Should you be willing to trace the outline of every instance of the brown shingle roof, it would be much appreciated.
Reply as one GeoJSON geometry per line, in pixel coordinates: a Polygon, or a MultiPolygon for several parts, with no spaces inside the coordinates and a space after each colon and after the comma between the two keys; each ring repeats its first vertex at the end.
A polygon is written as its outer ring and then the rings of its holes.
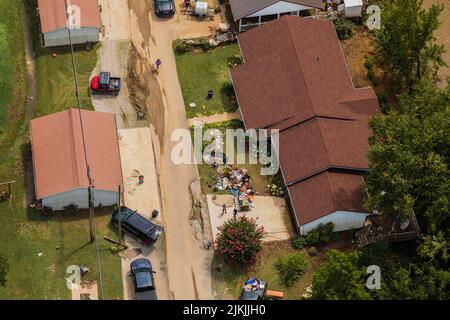
{"type": "Polygon", "coordinates": [[[362,182],[362,178],[360,174],[356,173],[326,171],[289,187],[288,186],[291,203],[294,208],[299,225],[303,225],[337,211],[362,212],[366,212],[362,206],[364,195],[361,186],[362,182]]]}
{"type": "Polygon", "coordinates": [[[329,208],[350,211],[362,210],[362,193],[355,191],[355,183],[361,184],[360,172],[367,170],[368,164],[365,156],[369,146],[367,140],[371,133],[368,127],[369,117],[378,110],[378,100],[372,88],[355,89],[351,80],[341,48],[332,22],[291,16],[286,16],[242,34],[238,37],[245,64],[231,70],[232,77],[242,117],[246,128],[260,128],[279,129],[279,157],[284,179],[289,188],[292,204],[299,221],[311,221],[330,213],[329,208]],[[325,194],[331,191],[344,194],[347,186],[349,202],[338,203],[335,199],[345,199],[325,194]],[[329,175],[324,173],[337,168],[358,174],[345,173],[329,175]]]}
{"type": "MultiPolygon", "coordinates": [[[[236,21],[251,14],[267,7],[282,0],[230,0],[229,1],[232,12],[234,20],[236,21]]],[[[283,0],[284,1],[316,8],[322,9],[322,0],[283,0]]]]}
{"type": "MultiPolygon", "coordinates": [[[[36,198],[40,199],[63,192],[75,189],[88,187],[88,182],[86,174],[86,164],[84,156],[78,109],[71,109],[31,120],[31,136],[35,182],[36,198]]],[[[82,110],[83,127],[84,129],[88,160],[94,185],[97,190],[103,190],[116,191],[119,184],[122,184],[122,176],[115,114],[82,110]]]]}
{"type": "MultiPolygon", "coordinates": [[[[38,0],[38,4],[41,24],[41,31],[45,33],[68,27],[66,23],[67,19],[65,0],[38,0]]],[[[67,4],[79,6],[81,11],[81,27],[92,27],[101,28],[102,25],[100,15],[99,8],[97,0],[67,0],[67,4]]]]}

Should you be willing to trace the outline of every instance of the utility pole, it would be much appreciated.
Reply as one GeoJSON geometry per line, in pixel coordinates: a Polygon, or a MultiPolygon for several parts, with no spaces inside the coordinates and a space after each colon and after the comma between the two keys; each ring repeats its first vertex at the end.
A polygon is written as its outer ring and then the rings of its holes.
{"type": "Polygon", "coordinates": [[[121,209],[121,185],[119,185],[118,188],[118,221],[119,239],[119,244],[121,247],[122,243],[122,239],[121,224],[122,220],[121,209]]]}

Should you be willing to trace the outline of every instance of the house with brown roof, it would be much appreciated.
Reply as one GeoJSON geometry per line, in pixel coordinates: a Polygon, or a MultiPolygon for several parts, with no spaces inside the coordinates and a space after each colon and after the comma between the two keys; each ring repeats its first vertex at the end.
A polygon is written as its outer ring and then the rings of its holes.
{"type": "Polygon", "coordinates": [[[288,15],[300,16],[309,15],[311,9],[323,9],[322,0],[229,0],[231,10],[234,21],[238,23],[239,27],[239,32],[248,30],[261,25],[269,21],[280,18],[281,16],[288,15]]]}
{"type": "MultiPolygon", "coordinates": [[[[31,137],[35,190],[36,199],[42,201],[42,205],[57,210],[61,210],[66,206],[72,204],[76,205],[80,208],[88,208],[88,183],[86,162],[79,111],[75,108],[31,120],[31,137]]],[[[110,113],[81,110],[81,116],[85,141],[87,158],[94,189],[94,205],[110,206],[117,203],[118,195],[118,186],[123,184],[117,130],[115,115],[110,113]]]]}
{"type": "Polygon", "coordinates": [[[102,27],[99,6],[97,0],[38,0],[38,8],[40,19],[41,30],[43,37],[45,47],[62,46],[70,44],[69,33],[67,26],[71,26],[70,33],[73,44],[84,44],[88,42],[94,43],[99,41],[99,34],[102,27]],[[70,18],[68,24],[68,15],[70,18]]]}
{"type": "Polygon", "coordinates": [[[337,231],[361,227],[368,213],[362,206],[365,196],[362,190],[363,175],[368,169],[366,154],[369,147],[368,138],[371,134],[368,124],[369,119],[379,109],[378,100],[372,88],[354,88],[334,27],[331,21],[286,16],[240,35],[238,39],[244,61],[242,65],[230,70],[241,114],[246,129],[270,129],[272,143],[276,148],[281,171],[288,190],[290,204],[295,222],[301,233],[306,233],[321,223],[333,222],[337,231]]]}

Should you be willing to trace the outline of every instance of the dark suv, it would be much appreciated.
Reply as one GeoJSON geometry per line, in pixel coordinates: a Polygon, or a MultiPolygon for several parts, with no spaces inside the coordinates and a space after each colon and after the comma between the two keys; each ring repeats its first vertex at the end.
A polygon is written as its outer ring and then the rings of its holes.
{"type": "Polygon", "coordinates": [[[132,277],[136,300],[157,300],[157,297],[154,280],[152,266],[150,261],[144,258],[133,260],[130,266],[131,271],[130,276],[132,277]]]}
{"type": "MultiPolygon", "coordinates": [[[[135,211],[130,209],[127,207],[121,207],[120,216],[121,214],[121,226],[124,231],[137,238],[141,240],[145,244],[149,244],[157,240],[163,231],[164,233],[164,228],[160,226],[155,224],[141,215],[135,211]]],[[[112,215],[112,220],[117,226],[119,221],[119,212],[116,208],[112,215]]]]}
{"type": "Polygon", "coordinates": [[[174,0],[155,0],[155,12],[156,16],[161,17],[166,17],[174,15],[175,11],[175,9],[174,0]]]}

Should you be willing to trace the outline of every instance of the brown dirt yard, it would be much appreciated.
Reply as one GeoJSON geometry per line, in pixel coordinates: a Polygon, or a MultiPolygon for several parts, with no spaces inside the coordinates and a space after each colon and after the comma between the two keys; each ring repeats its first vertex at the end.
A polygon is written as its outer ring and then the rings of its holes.
{"type": "Polygon", "coordinates": [[[443,56],[444,61],[449,65],[440,69],[439,76],[441,79],[441,84],[444,85],[446,77],[450,77],[450,0],[424,0],[424,7],[429,8],[432,4],[439,3],[444,5],[444,11],[441,13],[440,18],[441,24],[439,28],[435,33],[435,36],[437,40],[437,43],[441,44],[445,46],[447,51],[443,56]]]}

